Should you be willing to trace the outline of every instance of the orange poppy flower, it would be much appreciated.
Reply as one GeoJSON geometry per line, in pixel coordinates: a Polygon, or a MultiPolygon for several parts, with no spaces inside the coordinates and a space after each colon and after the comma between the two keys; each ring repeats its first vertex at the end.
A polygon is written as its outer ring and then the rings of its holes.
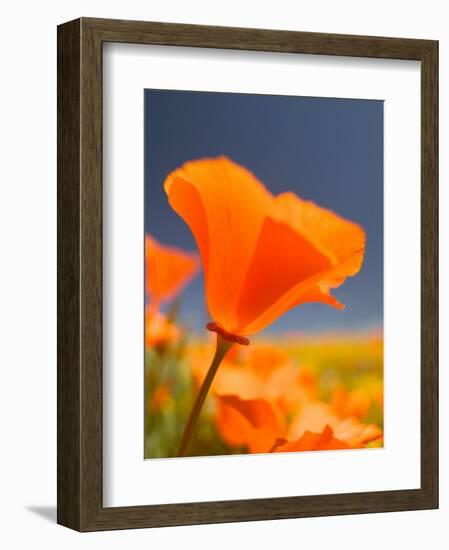
{"type": "Polygon", "coordinates": [[[266,376],[267,377],[271,376],[275,370],[287,364],[291,363],[288,353],[278,345],[267,343],[258,343],[247,350],[247,362],[250,368],[262,377],[266,376]]]}
{"type": "Polygon", "coordinates": [[[146,282],[146,288],[153,305],[172,299],[191,279],[197,272],[199,268],[199,260],[197,254],[186,252],[177,248],[160,244],[154,238],[147,234],[145,238],[146,282]]]}
{"type": "Polygon", "coordinates": [[[364,424],[359,422],[354,416],[340,422],[334,429],[335,436],[344,441],[352,448],[364,448],[367,444],[375,442],[380,443],[384,437],[382,431],[376,424],[364,424]]]}
{"type": "Polygon", "coordinates": [[[265,400],[261,399],[243,400],[233,395],[218,396],[217,419],[217,428],[224,441],[233,447],[246,446],[250,453],[261,453],[268,452],[279,435],[285,433],[285,422],[281,414],[265,400]]]}
{"type": "Polygon", "coordinates": [[[377,426],[373,424],[364,424],[355,417],[351,417],[343,419],[335,414],[332,410],[331,406],[326,403],[315,401],[305,405],[292,421],[288,428],[288,440],[296,440],[300,437],[308,430],[319,434],[327,425],[332,428],[336,438],[346,443],[352,448],[358,448],[363,447],[367,444],[382,438],[382,430],[377,426]]]}
{"type": "Polygon", "coordinates": [[[297,441],[289,441],[282,439],[277,440],[274,445],[271,452],[293,452],[304,451],[327,450],[336,450],[347,449],[351,448],[348,444],[334,437],[334,433],[332,429],[329,425],[326,425],[321,433],[314,433],[307,430],[297,441]]]}
{"type": "Polygon", "coordinates": [[[360,419],[364,418],[368,412],[374,399],[366,388],[357,388],[349,391],[343,386],[339,386],[333,389],[331,400],[331,404],[334,411],[341,417],[350,417],[354,416],[360,419]]]}
{"type": "Polygon", "coordinates": [[[148,394],[148,399],[147,404],[149,412],[158,412],[164,410],[169,402],[171,395],[171,386],[169,382],[165,382],[158,386],[155,391],[153,395],[148,394]]]}
{"type": "Polygon", "coordinates": [[[274,197],[251,172],[225,157],[188,162],[167,176],[164,186],[170,204],[189,226],[196,240],[204,269],[207,305],[213,321],[207,326],[225,339],[243,344],[249,343],[247,336],[262,330],[289,309],[306,302],[321,302],[337,308],[345,307],[331,295],[330,290],[341,285],[348,276],[355,275],[360,269],[363,260],[365,245],[365,234],[360,226],[289,192],[274,197]]]}
{"type": "Polygon", "coordinates": [[[145,314],[145,343],[147,348],[153,346],[157,348],[161,348],[171,343],[173,343],[179,340],[181,333],[180,328],[174,322],[169,320],[167,316],[151,307],[147,306],[145,314]]]}
{"type": "Polygon", "coordinates": [[[233,447],[246,446],[250,453],[277,452],[288,452],[314,450],[331,450],[355,448],[363,448],[370,442],[378,440],[382,437],[382,431],[375,425],[366,425],[361,423],[354,418],[350,418],[342,421],[330,413],[329,408],[325,403],[316,402],[311,405],[306,405],[302,414],[295,418],[290,426],[286,426],[285,419],[278,407],[274,404],[262,399],[245,400],[233,395],[216,396],[218,403],[216,421],[218,431],[225,442],[233,447]]]}

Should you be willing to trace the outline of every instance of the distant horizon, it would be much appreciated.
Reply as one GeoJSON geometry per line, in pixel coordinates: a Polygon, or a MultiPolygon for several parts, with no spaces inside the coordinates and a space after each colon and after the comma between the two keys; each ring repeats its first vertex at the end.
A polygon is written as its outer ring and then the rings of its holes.
{"type": "MultiPolygon", "coordinates": [[[[383,339],[383,323],[382,325],[361,328],[352,330],[348,329],[336,330],[311,330],[271,331],[270,328],[265,329],[259,333],[248,336],[251,343],[261,341],[265,343],[270,342],[271,338],[276,341],[304,340],[308,342],[319,341],[324,343],[328,340],[334,342],[349,340],[353,342],[363,342],[371,339],[378,338],[383,339]]],[[[205,325],[202,331],[188,331],[189,338],[193,341],[204,341],[215,334],[206,329],[205,325]]]]}

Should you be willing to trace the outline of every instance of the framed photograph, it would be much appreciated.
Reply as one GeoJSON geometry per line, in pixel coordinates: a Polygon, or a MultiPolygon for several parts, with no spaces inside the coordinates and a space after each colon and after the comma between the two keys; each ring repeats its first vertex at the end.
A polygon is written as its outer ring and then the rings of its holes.
{"type": "Polygon", "coordinates": [[[354,36],[82,18],[58,26],[58,523],[82,531],[427,509],[438,507],[438,207],[438,42],[430,40],[354,36]]]}

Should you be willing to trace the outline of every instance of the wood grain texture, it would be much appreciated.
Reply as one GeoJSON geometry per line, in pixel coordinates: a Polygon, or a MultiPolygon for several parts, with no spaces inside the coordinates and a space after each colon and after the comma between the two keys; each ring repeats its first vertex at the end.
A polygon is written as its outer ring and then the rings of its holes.
{"type": "Polygon", "coordinates": [[[58,273],[57,296],[57,386],[58,396],[57,419],[57,475],[58,479],[57,494],[58,503],[57,512],[57,522],[76,529],[80,529],[80,462],[79,447],[81,439],[80,424],[81,405],[80,400],[80,258],[79,239],[80,219],[80,79],[80,21],[75,21],[58,28],[58,45],[57,126],[58,130],[57,143],[58,147],[57,184],[57,259],[58,273]]]}
{"type": "Polygon", "coordinates": [[[245,521],[436,508],[438,504],[438,283],[437,277],[438,245],[438,43],[434,41],[186,25],[83,18],[60,26],[58,30],[58,523],[82,531],[245,521]],[[417,60],[422,63],[422,232],[421,435],[421,489],[411,490],[163,505],[104,508],[102,504],[102,119],[102,44],[106,41],[228,49],[417,60]]]}
{"type": "Polygon", "coordinates": [[[421,63],[421,220],[421,482],[422,490],[428,491],[437,506],[438,500],[438,42],[432,42],[426,50],[421,63]]]}

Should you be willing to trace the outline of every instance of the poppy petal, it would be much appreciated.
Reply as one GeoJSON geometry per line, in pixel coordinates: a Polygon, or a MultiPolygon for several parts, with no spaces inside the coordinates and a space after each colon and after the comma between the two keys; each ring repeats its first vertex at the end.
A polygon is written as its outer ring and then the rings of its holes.
{"type": "Polygon", "coordinates": [[[288,242],[288,248],[282,246],[283,260],[278,257],[279,252],[273,248],[274,240],[261,235],[267,241],[258,243],[261,257],[254,257],[254,269],[248,276],[246,294],[242,293],[240,333],[247,335],[260,331],[288,310],[302,303],[311,302],[320,302],[341,309],[345,307],[330,294],[330,289],[340,286],[348,276],[356,275],[362,265],[365,246],[365,233],[361,227],[338,216],[329,210],[323,209],[310,202],[306,202],[290,192],[275,197],[276,207],[273,211],[273,223],[265,225],[269,231],[279,239],[283,236],[294,234],[288,242]],[[267,287],[271,301],[258,297],[252,289],[259,293],[267,287]],[[296,267],[296,281],[293,276],[284,278],[285,265],[290,266],[291,274],[296,267]],[[277,277],[279,281],[273,283],[277,277]],[[285,228],[289,228],[290,234],[285,228]]]}
{"type": "Polygon", "coordinates": [[[348,444],[336,438],[331,427],[326,425],[321,433],[314,433],[310,431],[306,431],[298,440],[294,441],[278,440],[274,446],[272,452],[292,452],[305,451],[328,450],[338,450],[351,448],[348,444]]]}
{"type": "Polygon", "coordinates": [[[238,308],[239,325],[236,330],[242,334],[246,326],[270,309],[272,305],[277,303],[290,289],[295,287],[299,281],[307,280],[319,273],[327,271],[331,268],[331,261],[323,254],[309,241],[287,224],[269,217],[264,222],[249,270],[242,290],[238,308]]]}
{"type": "Polygon", "coordinates": [[[205,159],[189,162],[169,175],[164,185],[171,205],[176,212],[186,221],[195,237],[202,257],[206,279],[206,296],[211,317],[218,322],[223,329],[232,332],[236,324],[236,306],[257,241],[261,227],[272,202],[272,196],[252,173],[223,156],[216,159],[205,159]]]}
{"type": "Polygon", "coordinates": [[[321,251],[328,256],[334,266],[338,265],[345,261],[351,259],[351,268],[345,276],[353,275],[357,273],[362,265],[366,238],[365,233],[360,225],[345,219],[328,209],[321,207],[310,201],[303,200],[293,193],[289,192],[278,195],[275,199],[277,205],[276,216],[293,227],[298,232],[309,239],[321,251]]]}
{"type": "Polygon", "coordinates": [[[367,444],[382,438],[383,434],[381,429],[377,426],[373,424],[366,425],[360,422],[354,417],[350,417],[339,424],[335,429],[336,436],[345,441],[353,448],[362,448],[367,444]]]}
{"type": "Polygon", "coordinates": [[[283,435],[285,426],[282,416],[266,401],[262,399],[243,400],[234,395],[223,395],[217,397],[218,401],[217,427],[224,441],[233,446],[247,446],[250,453],[268,452],[272,446],[274,440],[283,435]]]}
{"type": "Polygon", "coordinates": [[[335,438],[345,443],[351,448],[363,448],[365,445],[382,437],[382,429],[373,424],[364,424],[354,417],[347,418],[343,420],[336,415],[328,404],[316,401],[305,405],[292,421],[289,426],[287,437],[290,441],[298,439],[308,431],[316,433],[321,433],[327,425],[332,428],[335,438]]]}

